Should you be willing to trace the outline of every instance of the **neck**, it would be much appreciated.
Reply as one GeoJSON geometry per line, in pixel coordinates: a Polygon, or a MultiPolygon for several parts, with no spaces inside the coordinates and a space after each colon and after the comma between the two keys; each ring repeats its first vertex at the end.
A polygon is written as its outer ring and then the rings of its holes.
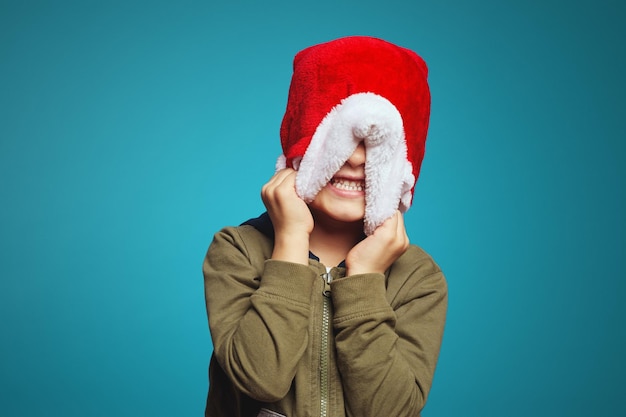
{"type": "Polygon", "coordinates": [[[315,225],[309,239],[309,243],[310,251],[319,258],[321,263],[327,266],[335,266],[345,259],[348,252],[363,238],[363,221],[360,221],[348,223],[335,220],[326,216],[313,213],[315,225]]]}

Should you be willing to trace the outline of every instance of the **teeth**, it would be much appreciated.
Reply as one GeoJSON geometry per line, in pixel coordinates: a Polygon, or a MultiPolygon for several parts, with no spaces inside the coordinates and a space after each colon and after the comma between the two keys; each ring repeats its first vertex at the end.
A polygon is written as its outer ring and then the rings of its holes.
{"type": "Polygon", "coordinates": [[[340,179],[333,179],[332,182],[333,186],[340,189],[352,191],[363,191],[364,187],[362,181],[352,181],[340,179]]]}

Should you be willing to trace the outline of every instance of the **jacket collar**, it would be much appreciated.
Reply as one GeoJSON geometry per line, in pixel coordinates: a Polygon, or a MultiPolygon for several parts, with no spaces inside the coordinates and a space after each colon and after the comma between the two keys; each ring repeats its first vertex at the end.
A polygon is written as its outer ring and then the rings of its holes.
{"type": "MultiPolygon", "coordinates": [[[[274,228],[268,213],[264,212],[259,216],[246,221],[241,225],[249,225],[255,228],[260,232],[269,238],[273,240],[274,238],[274,228]]],[[[319,258],[309,250],[309,258],[319,262],[319,258]]],[[[336,266],[345,267],[345,260],[336,266]]]]}

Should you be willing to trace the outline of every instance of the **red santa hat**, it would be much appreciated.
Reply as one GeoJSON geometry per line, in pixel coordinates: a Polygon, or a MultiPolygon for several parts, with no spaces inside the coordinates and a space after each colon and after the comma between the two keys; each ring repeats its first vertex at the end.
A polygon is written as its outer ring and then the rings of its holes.
{"type": "Polygon", "coordinates": [[[427,65],[415,52],[380,39],[356,36],[338,39],[304,49],[295,56],[287,106],[280,132],[283,154],[278,158],[276,169],[290,167],[298,170],[296,177],[296,191],[303,200],[310,202],[344,164],[361,141],[366,149],[365,176],[365,233],[369,235],[398,209],[404,212],[410,207],[415,183],[418,177],[424,153],[430,112],[430,95],[427,79],[427,65]]]}

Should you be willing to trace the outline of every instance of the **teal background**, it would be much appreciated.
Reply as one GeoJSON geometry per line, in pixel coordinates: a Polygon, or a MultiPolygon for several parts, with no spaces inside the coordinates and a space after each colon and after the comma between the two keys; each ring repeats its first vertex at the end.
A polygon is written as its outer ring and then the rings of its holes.
{"type": "Polygon", "coordinates": [[[310,2],[106,1],[1,1],[0,6],[0,338],[0,416],[202,416],[211,348],[204,307],[201,261],[214,232],[224,225],[236,224],[263,211],[259,189],[271,175],[279,149],[278,130],[286,100],[293,54],[306,46],[345,35],[364,34],[380,37],[418,51],[429,64],[433,106],[426,157],[412,207],[406,216],[411,239],[432,254],[447,274],[450,292],[448,321],[438,369],[424,416],[623,416],[626,365],[625,204],[625,6],[619,1],[320,1],[310,2]]]}

